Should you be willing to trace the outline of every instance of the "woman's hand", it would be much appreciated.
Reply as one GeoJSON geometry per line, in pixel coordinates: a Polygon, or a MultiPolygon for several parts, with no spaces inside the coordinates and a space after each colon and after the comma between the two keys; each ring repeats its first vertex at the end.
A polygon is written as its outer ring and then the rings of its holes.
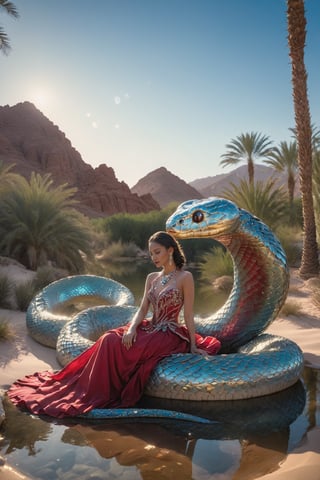
{"type": "Polygon", "coordinates": [[[123,344],[127,350],[132,347],[133,343],[135,342],[137,334],[136,331],[137,330],[131,329],[130,328],[123,334],[122,341],[123,344]]]}
{"type": "Polygon", "coordinates": [[[207,354],[205,350],[198,348],[194,345],[191,345],[190,348],[190,353],[203,355],[207,356],[207,354]]]}

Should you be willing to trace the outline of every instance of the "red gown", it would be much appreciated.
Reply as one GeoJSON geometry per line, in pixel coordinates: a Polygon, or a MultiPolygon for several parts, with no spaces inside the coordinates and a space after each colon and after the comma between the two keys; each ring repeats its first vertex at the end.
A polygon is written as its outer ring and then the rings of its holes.
{"type": "MultiPolygon", "coordinates": [[[[190,352],[189,334],[186,327],[178,323],[178,317],[183,304],[182,294],[178,288],[171,283],[157,295],[155,286],[151,287],[148,297],[153,307],[153,316],[151,320],[145,320],[138,326],[136,340],[131,348],[127,350],[122,342],[122,337],[129,325],[107,331],[88,349],[73,360],[57,373],[46,371],[33,374],[18,380],[8,389],[8,396],[14,404],[35,414],[44,414],[59,418],[83,414],[95,408],[121,408],[134,406],[141,396],[152,371],[161,359],[172,354],[190,352]]],[[[220,342],[214,337],[202,337],[196,333],[196,343],[198,348],[202,348],[210,355],[216,354],[220,348],[220,342]]]]}

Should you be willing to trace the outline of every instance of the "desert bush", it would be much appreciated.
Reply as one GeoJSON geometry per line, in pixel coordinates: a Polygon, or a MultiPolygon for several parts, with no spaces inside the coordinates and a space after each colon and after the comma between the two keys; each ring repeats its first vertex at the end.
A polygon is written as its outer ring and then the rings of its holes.
{"type": "Polygon", "coordinates": [[[218,247],[214,247],[209,251],[204,253],[201,257],[199,265],[200,279],[205,282],[211,283],[215,278],[225,276],[233,276],[233,261],[231,256],[228,251],[226,251],[222,248],[218,247]]]}
{"type": "Polygon", "coordinates": [[[35,286],[33,280],[29,280],[29,281],[20,284],[16,286],[15,291],[15,297],[16,303],[18,310],[22,311],[26,311],[32,299],[36,293],[35,286]]]}
{"type": "Polygon", "coordinates": [[[13,337],[13,333],[9,325],[9,324],[8,320],[4,317],[0,317],[0,341],[3,341],[11,339],[13,337]]]}
{"type": "Polygon", "coordinates": [[[54,267],[48,265],[46,266],[42,266],[37,269],[36,274],[33,279],[33,284],[35,292],[36,293],[40,291],[48,285],[53,282],[67,276],[68,272],[64,270],[58,269],[54,267]]]}
{"type": "Polygon", "coordinates": [[[133,257],[135,258],[140,250],[134,242],[124,243],[120,241],[113,242],[106,247],[103,251],[101,255],[99,255],[99,259],[106,261],[116,261],[123,257],[129,258],[127,257],[133,257]]]}
{"type": "Polygon", "coordinates": [[[6,309],[10,309],[11,307],[11,301],[12,289],[13,287],[11,282],[8,277],[4,275],[0,275],[0,308],[6,309]]]}
{"type": "MultiPolygon", "coordinates": [[[[161,230],[165,230],[166,221],[176,208],[177,204],[172,204],[167,207],[159,211],[154,211],[146,213],[136,214],[121,213],[113,215],[109,217],[101,219],[95,219],[92,224],[97,232],[104,232],[106,242],[102,254],[103,256],[109,248],[108,244],[120,242],[126,245],[130,245],[134,244],[141,250],[148,250],[148,238],[157,231],[161,230]]],[[[196,238],[180,241],[183,248],[188,262],[194,262],[198,260],[202,253],[208,250],[218,243],[211,239],[198,239],[196,238]]],[[[100,245],[103,243],[100,237],[100,245]]]]}
{"type": "Polygon", "coordinates": [[[276,234],[286,254],[287,258],[288,265],[291,267],[297,267],[301,264],[302,246],[302,233],[301,228],[296,226],[292,227],[284,225],[280,227],[276,230],[276,234]]]}
{"type": "Polygon", "coordinates": [[[298,302],[292,301],[286,301],[282,308],[281,307],[280,315],[287,316],[293,315],[294,316],[300,316],[303,312],[303,310],[298,302]]]}
{"type": "Polygon", "coordinates": [[[110,242],[116,242],[120,241],[124,243],[134,243],[141,249],[147,248],[147,242],[149,237],[156,231],[165,229],[165,223],[168,215],[164,210],[138,214],[135,215],[126,213],[117,214],[106,218],[103,223],[103,228],[110,242]]]}

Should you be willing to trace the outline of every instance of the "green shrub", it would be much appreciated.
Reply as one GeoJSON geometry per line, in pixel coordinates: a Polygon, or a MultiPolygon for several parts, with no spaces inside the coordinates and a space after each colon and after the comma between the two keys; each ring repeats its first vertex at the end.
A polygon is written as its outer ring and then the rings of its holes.
{"type": "Polygon", "coordinates": [[[229,252],[219,247],[213,247],[211,250],[203,254],[200,261],[199,267],[200,277],[201,281],[211,283],[215,278],[223,276],[233,276],[233,261],[231,256],[229,252]]]}
{"type": "Polygon", "coordinates": [[[155,232],[159,230],[164,230],[167,217],[169,216],[167,210],[162,210],[160,211],[155,211],[133,215],[134,214],[122,213],[105,218],[102,224],[104,232],[105,232],[110,242],[116,242],[120,241],[124,243],[134,243],[141,249],[147,248],[147,242],[149,237],[155,232]]]}
{"type": "MultiPolygon", "coordinates": [[[[102,258],[108,260],[110,256],[109,245],[120,242],[125,245],[135,245],[141,250],[148,250],[148,240],[151,235],[157,231],[161,230],[165,230],[166,221],[177,207],[177,204],[171,204],[167,207],[159,211],[154,211],[146,213],[137,214],[119,213],[106,218],[92,220],[91,224],[99,236],[97,241],[102,251],[102,258]],[[101,239],[101,232],[104,232],[105,239],[101,239]]],[[[214,245],[218,243],[211,239],[189,239],[187,240],[182,240],[181,244],[184,250],[188,262],[194,262],[198,260],[202,253],[209,250],[214,245]]],[[[127,252],[125,256],[132,256],[138,252],[132,250],[132,255],[127,252]]]]}
{"type": "Polygon", "coordinates": [[[287,258],[288,265],[291,267],[297,267],[301,264],[302,246],[302,232],[300,227],[295,226],[291,227],[286,225],[279,227],[276,231],[276,235],[280,242],[286,254],[287,258]]]}
{"type": "Polygon", "coordinates": [[[120,240],[116,242],[112,242],[109,246],[104,249],[101,255],[99,255],[99,259],[106,261],[116,261],[124,257],[131,257],[135,258],[140,250],[133,242],[124,243],[120,240]]]}

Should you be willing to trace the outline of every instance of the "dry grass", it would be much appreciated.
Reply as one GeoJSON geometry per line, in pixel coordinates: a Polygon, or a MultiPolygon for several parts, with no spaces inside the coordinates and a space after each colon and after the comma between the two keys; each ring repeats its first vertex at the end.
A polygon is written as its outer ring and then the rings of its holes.
{"type": "Polygon", "coordinates": [[[10,327],[9,324],[8,320],[4,317],[0,317],[0,341],[5,341],[10,340],[12,339],[14,335],[13,332],[10,327]]]}
{"type": "Polygon", "coordinates": [[[36,292],[33,279],[28,281],[20,284],[16,286],[15,291],[15,298],[17,306],[20,311],[26,311],[30,303],[36,292]]]}
{"type": "Polygon", "coordinates": [[[282,315],[286,317],[291,315],[295,316],[299,316],[303,314],[303,310],[298,302],[292,301],[288,300],[290,301],[286,301],[282,308],[280,312],[280,315],[282,315]]]}

